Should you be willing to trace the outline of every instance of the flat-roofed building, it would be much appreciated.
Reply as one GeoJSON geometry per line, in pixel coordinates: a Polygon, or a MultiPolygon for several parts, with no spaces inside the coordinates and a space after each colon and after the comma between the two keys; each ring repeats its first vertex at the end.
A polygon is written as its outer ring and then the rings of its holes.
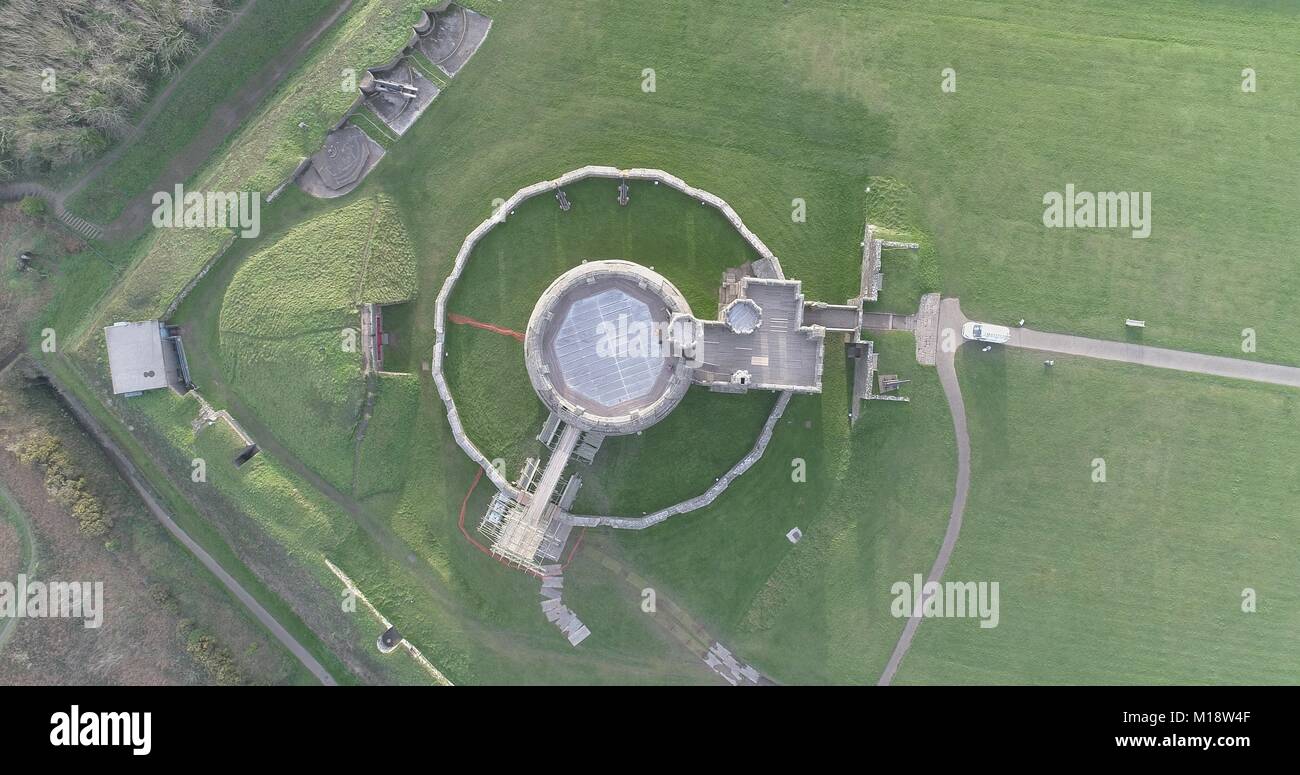
{"type": "Polygon", "coordinates": [[[170,387],[183,392],[190,384],[188,369],[179,337],[158,320],[133,322],[119,322],[104,328],[113,393],[117,395],[134,396],[148,390],[170,387]]]}
{"type": "Polygon", "coordinates": [[[720,310],[719,319],[702,321],[702,334],[693,381],[724,392],[742,392],[751,388],[781,391],[820,393],[825,327],[805,325],[803,318],[805,304],[799,281],[745,276],[738,281],[738,288],[727,294],[733,298],[720,310]]]}

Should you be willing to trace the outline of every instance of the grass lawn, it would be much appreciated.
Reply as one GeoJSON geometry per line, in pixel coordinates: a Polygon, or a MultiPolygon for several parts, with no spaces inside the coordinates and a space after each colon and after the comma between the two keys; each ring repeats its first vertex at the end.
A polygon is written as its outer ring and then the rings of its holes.
{"type": "MultiPolygon", "coordinates": [[[[1062,4],[1035,0],[1028,2],[882,3],[857,11],[800,2],[771,33],[781,80],[835,101],[840,112],[878,111],[888,116],[888,132],[867,152],[880,154],[872,173],[893,175],[921,194],[923,219],[934,235],[944,293],[961,297],[967,314],[1001,323],[1026,318],[1037,328],[1122,339],[1124,318],[1146,318],[1148,343],[1240,357],[1241,329],[1253,326],[1261,337],[1257,359],[1300,365],[1300,331],[1291,322],[1300,282],[1291,260],[1300,244],[1300,193],[1288,172],[1300,163],[1300,148],[1288,130],[1300,110],[1300,56],[1289,43],[1300,30],[1300,8],[1288,3],[1147,2],[1138,7],[1114,0],[1062,4]],[[1150,191],[1153,199],[1153,232],[1147,240],[1130,239],[1128,230],[1044,229],[1042,196],[1069,183],[1088,191],[1150,191]],[[1243,93],[1241,70],[1254,67],[1261,79],[1258,93],[1243,93]],[[957,93],[940,92],[941,68],[957,70],[957,93]]],[[[773,88],[774,99],[790,99],[790,89],[773,88]]]]}
{"type": "Polygon", "coordinates": [[[276,242],[248,258],[235,273],[225,293],[219,323],[221,356],[228,383],[302,460],[336,486],[350,491],[354,468],[354,440],[365,396],[358,311],[361,302],[388,303],[406,300],[414,293],[414,260],[402,225],[388,199],[363,199],[297,226],[276,242]]]}
{"type": "Polygon", "coordinates": [[[865,303],[865,310],[912,314],[916,312],[919,299],[923,294],[942,290],[939,280],[938,258],[932,237],[917,226],[922,222],[919,210],[922,198],[903,182],[887,177],[874,176],[869,179],[865,192],[867,221],[877,227],[876,235],[879,239],[919,244],[918,250],[884,248],[881,253],[884,281],[876,302],[865,303]]]}
{"type": "Polygon", "coordinates": [[[373,416],[367,428],[365,436],[356,450],[356,466],[351,490],[361,499],[398,490],[408,478],[420,474],[411,470],[409,465],[410,457],[407,448],[392,442],[405,436],[414,423],[419,409],[420,395],[419,378],[413,375],[383,374],[377,378],[373,416]]]}
{"type": "MultiPolygon", "coordinates": [[[[1256,328],[1261,360],[1300,364],[1300,330],[1291,324],[1300,281],[1291,266],[1300,238],[1293,129],[1300,101],[1299,13],[1292,7],[1155,0],[1138,10],[1119,0],[942,3],[889,0],[853,8],[828,0],[764,6],[738,0],[665,6],[587,1],[555,6],[472,2],[495,19],[486,44],[355,193],[339,201],[316,202],[290,190],[264,210],[265,233],[255,246],[236,245],[224,261],[237,263],[303,223],[383,193],[408,227],[419,295],[399,317],[412,365],[433,348],[434,299],[464,236],[489,214],[494,199],[584,164],[661,167],[727,200],[814,298],[840,302],[856,293],[864,213],[923,245],[919,255],[887,254],[881,308],[911,311],[918,291],[939,288],[975,317],[1119,339],[1125,317],[1147,318],[1146,343],[1238,356],[1241,329],[1256,328]],[[1153,235],[1043,228],[1041,197],[1072,182],[1081,190],[1152,191],[1153,235]],[[1258,69],[1259,93],[1239,91],[1241,68],[1258,69]],[[940,91],[943,67],[958,70],[957,93],[940,91]],[[807,222],[791,219],[794,198],[806,201],[807,222]],[[656,90],[642,91],[643,68],[656,70],[656,90]]],[[[902,624],[888,615],[889,584],[929,568],[947,515],[954,469],[950,421],[933,372],[913,366],[910,339],[882,339],[882,366],[914,378],[911,405],[873,403],[850,435],[842,358],[827,356],[826,394],[794,400],[766,457],[710,509],[634,535],[590,530],[586,539],[633,565],[748,659],[781,681],[875,681],[902,624]],[[808,461],[809,482],[790,482],[791,458],[808,461]],[[783,534],[798,524],[807,537],[792,547],[783,534]]],[[[1201,672],[1202,680],[1248,678],[1260,665],[1291,668],[1267,618],[1277,591],[1261,592],[1262,647],[1230,632],[1240,587],[1269,588],[1265,568],[1296,567],[1277,515],[1297,499],[1251,473],[1273,469],[1276,482],[1295,481],[1294,472],[1217,458],[1287,424],[1256,416],[1248,436],[1229,408],[1250,416],[1289,394],[1110,366],[1109,379],[1058,399],[1063,418],[1006,401],[1007,458],[1033,468],[1038,492],[1087,478],[1087,463],[1040,447],[1073,442],[1057,423],[1090,435],[1112,428],[1112,484],[1159,434],[1132,435],[1163,417],[1177,445],[1126,490],[1128,501],[1171,523],[1163,498],[1179,504],[1181,524],[1257,524],[1269,540],[1207,541],[1195,530],[1157,552],[1134,540],[1097,555],[1140,582],[1155,559],[1171,585],[1164,606],[1200,629],[1200,654],[1159,673],[1146,636],[1159,619],[1126,617],[1089,661],[1084,627],[1049,592],[1053,583],[990,538],[981,555],[981,525],[1001,518],[988,455],[987,408],[969,392],[977,458],[970,516],[951,572],[1003,578],[1004,623],[989,636],[927,646],[952,623],[924,624],[900,680],[980,680],[952,665],[1004,668],[977,650],[991,638],[1019,638],[1000,646],[1023,677],[1063,674],[1102,681],[1115,653],[1128,653],[1131,676],[1193,680],[1216,651],[1239,672],[1201,672]],[[1237,546],[1218,571],[1250,577],[1223,588],[1223,608],[1199,610],[1193,573],[1221,545],[1237,546]],[[1223,402],[1178,413],[1151,410],[1151,385],[1178,399],[1223,402]],[[1235,490],[1256,509],[1245,519],[1224,494],[1235,490]],[[1016,620],[1024,594],[1044,594],[1016,620]],[[1209,621],[1228,637],[1211,646],[1209,621]]],[[[450,440],[438,395],[421,372],[417,408],[381,390],[367,445],[407,450],[404,481],[364,502],[375,531],[342,542],[339,561],[394,621],[448,660],[453,680],[630,681],[643,674],[698,676],[695,659],[663,644],[660,628],[623,612],[636,602],[579,554],[572,568],[598,590],[578,612],[597,634],[572,650],[538,614],[535,583],[486,559],[461,536],[455,521],[474,469],[450,440]]],[[[545,284],[583,258],[627,258],[654,266],[677,284],[700,313],[711,311],[720,269],[747,259],[747,248],[711,210],[642,185],[620,209],[609,181],[574,185],[570,214],[545,197],[528,202],[480,244],[449,309],[520,330],[545,284]]],[[[200,177],[205,186],[232,190],[273,186],[320,141],[312,133],[342,112],[332,88],[344,63],[386,60],[412,3],[372,0],[358,6],[303,70],[200,177]]],[[[448,373],[468,430],[489,457],[506,456],[512,473],[543,418],[511,338],[450,326],[448,373]]],[[[187,229],[112,248],[115,265],[133,267],[79,326],[158,314],[220,247],[220,238],[187,229]]],[[[645,481],[699,489],[653,450],[668,447],[663,425],[597,463],[609,473],[583,497],[636,513],[669,496],[645,481]]],[[[1067,515],[1031,548],[1087,553],[1108,535],[1094,520],[1097,493],[1087,487],[1013,517],[1019,526],[1067,515]]],[[[218,264],[177,315],[197,330],[195,362],[213,358],[214,308],[235,270],[218,264]]],[[[761,420],[760,396],[717,410],[692,395],[680,422],[707,415],[712,429],[761,420]]],[[[1113,590],[1106,576],[1077,573],[1074,588],[1095,603],[1113,590]]],[[[467,523],[481,514],[487,497],[482,485],[469,501],[467,523]]],[[[715,462],[735,451],[721,446],[688,453],[715,462]]],[[[962,357],[966,388],[988,377],[962,357]]],[[[270,383],[250,392],[259,407],[272,401],[270,383]]],[[[702,430],[703,444],[739,438],[702,430]]],[[[103,371],[87,350],[82,368],[103,371]]]]}
{"type": "Polygon", "coordinates": [[[724,269],[759,257],[718,211],[668,187],[646,182],[629,182],[629,193],[636,206],[621,207],[616,203],[617,181],[592,178],[565,188],[573,208],[564,213],[552,197],[539,196],[527,201],[478,243],[450,300],[448,310],[521,331],[525,329],[535,301],[559,274],[587,260],[622,259],[653,267],[679,288],[697,314],[710,315],[716,310],[719,283],[724,269]]]}
{"type": "MultiPolygon", "coordinates": [[[[826,357],[824,394],[794,397],[764,457],[708,509],[676,517],[645,531],[589,531],[587,539],[627,561],[742,656],[779,681],[794,683],[871,683],[877,678],[903,626],[889,614],[889,585],[932,563],[945,527],[955,473],[951,425],[935,371],[913,365],[911,336],[893,333],[877,338],[882,360],[915,380],[904,389],[912,403],[866,402],[856,428],[848,427],[848,385],[844,357],[826,357]],[[799,526],[804,538],[793,546],[784,535],[799,526]],[[795,481],[796,460],[802,461],[807,481],[795,481]]],[[[646,477],[675,468],[672,459],[659,458],[639,474],[646,477]]]]}
{"type": "Polygon", "coordinates": [[[973,619],[935,619],[923,622],[897,677],[900,682],[987,683],[1294,683],[1300,675],[1300,658],[1293,639],[1300,626],[1300,531],[1294,517],[1300,494],[1300,444],[1295,433],[1300,396],[1283,388],[1058,356],[1054,368],[1046,372],[1038,355],[999,349],[987,354],[966,346],[958,353],[958,370],[969,416],[972,450],[972,487],[962,532],[945,579],[1000,582],[1000,623],[984,630],[973,619]],[[1242,594],[1249,587],[1258,594],[1258,613],[1242,612],[1242,594]],[[1106,482],[1093,482],[1095,458],[1105,460],[1106,482]]]}
{"type": "Polygon", "coordinates": [[[719,394],[698,386],[690,388],[682,403],[664,420],[639,435],[608,437],[590,468],[577,467],[585,482],[573,507],[574,513],[602,515],[639,516],[674,504],[703,492],[751,450],[777,399],[774,394],[763,392],[741,395],[719,394]]]}

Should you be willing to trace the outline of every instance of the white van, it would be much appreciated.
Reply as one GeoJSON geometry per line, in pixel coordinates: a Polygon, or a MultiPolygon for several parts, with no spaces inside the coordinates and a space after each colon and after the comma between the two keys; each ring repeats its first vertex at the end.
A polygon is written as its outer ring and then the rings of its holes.
{"type": "Polygon", "coordinates": [[[969,321],[963,325],[962,334],[965,340],[1004,344],[1011,339],[1011,330],[1007,327],[973,321],[969,321]]]}

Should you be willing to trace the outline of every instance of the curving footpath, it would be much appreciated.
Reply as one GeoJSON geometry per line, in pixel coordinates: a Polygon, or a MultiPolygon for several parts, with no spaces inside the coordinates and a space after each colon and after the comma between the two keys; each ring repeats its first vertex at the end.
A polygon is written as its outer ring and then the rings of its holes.
{"type": "MultiPolygon", "coordinates": [[[[958,456],[958,465],[955,490],[948,525],[939,552],[927,576],[927,583],[940,581],[949,562],[961,529],[970,483],[970,445],[966,413],[955,368],[956,347],[950,352],[941,347],[937,354],[937,367],[941,383],[953,420],[958,456]]],[[[890,683],[909,648],[921,620],[920,612],[915,610],[907,622],[878,682],[882,686],[890,683]]],[[[964,321],[957,298],[941,300],[939,326],[940,331],[950,328],[959,330],[964,321]]]]}
{"type": "MultiPolygon", "coordinates": [[[[12,513],[14,526],[19,538],[20,550],[26,549],[26,556],[20,564],[22,568],[20,572],[31,578],[35,575],[38,554],[33,530],[29,521],[21,506],[0,481],[0,511],[8,511],[12,513]]],[[[12,635],[18,621],[18,617],[2,617],[0,621],[0,651],[12,635]]]]}
{"type": "MultiPolygon", "coordinates": [[[[1014,327],[1007,346],[1052,353],[1077,356],[1300,388],[1300,368],[1269,363],[1162,348],[1133,343],[1094,339],[1014,327]]],[[[951,353],[940,348],[937,363],[940,380],[952,414],[958,450],[958,467],[956,489],[947,529],[938,555],[927,577],[927,582],[938,582],[945,571],[961,528],[970,482],[970,446],[965,409],[955,369],[956,346],[951,353]]],[[[915,613],[909,618],[877,685],[889,685],[910,646],[921,618],[915,613]]],[[[941,300],[939,325],[941,340],[951,337],[961,346],[960,329],[969,320],[962,312],[957,297],[941,300]]]]}

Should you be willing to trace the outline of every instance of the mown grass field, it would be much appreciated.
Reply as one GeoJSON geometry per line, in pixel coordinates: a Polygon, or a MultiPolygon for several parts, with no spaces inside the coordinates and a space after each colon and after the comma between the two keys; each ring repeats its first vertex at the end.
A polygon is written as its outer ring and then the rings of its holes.
{"type": "Polygon", "coordinates": [[[382,374],[377,379],[373,416],[363,439],[355,451],[355,466],[351,490],[360,500],[400,490],[402,483],[412,476],[418,477],[422,472],[410,470],[408,449],[393,444],[393,440],[405,437],[414,422],[419,408],[420,396],[419,377],[408,374],[382,374]]]}
{"type": "MultiPolygon", "coordinates": [[[[923,243],[920,257],[888,256],[882,307],[906,312],[923,288],[961,297],[967,314],[1000,322],[1026,317],[1034,327],[1118,339],[1124,317],[1147,318],[1146,343],[1237,356],[1242,327],[1258,330],[1258,359],[1300,364],[1294,316],[1297,190],[1286,170],[1296,168],[1297,11],[1280,4],[1084,2],[948,3],[887,0],[862,9],[822,0],[777,7],[746,1],[645,6],[589,2],[556,7],[472,2],[496,20],[485,45],[358,191],[342,201],[314,202],[291,190],[265,210],[267,244],[304,221],[383,192],[410,228],[419,295],[404,312],[412,364],[432,349],[435,295],[465,234],[489,214],[493,199],[586,163],[661,167],[728,200],[813,297],[839,301],[856,293],[863,210],[923,243]],[[1042,196],[1072,183],[1082,190],[1153,191],[1153,236],[1133,241],[1126,231],[1045,230],[1042,196]],[[1259,71],[1259,92],[1240,92],[1242,67],[1259,71]],[[940,91],[943,67],[957,69],[957,93],[940,91]],[[791,220],[793,198],[807,202],[807,222],[791,220]],[[656,91],[642,91],[643,68],[655,68],[656,91]]],[[[765,459],[712,508],[636,536],[589,531],[586,539],[629,561],[748,659],[781,681],[875,681],[902,624],[889,615],[889,584],[929,567],[946,521],[954,464],[950,421],[933,373],[912,365],[910,340],[882,339],[882,364],[913,378],[911,405],[874,404],[850,436],[842,358],[828,356],[825,394],[794,401],[765,459]],[[808,460],[809,483],[790,482],[791,458],[808,460]],[[795,547],[783,535],[797,523],[807,536],[795,547]]],[[[962,356],[977,453],[971,512],[951,573],[1004,573],[1004,615],[996,654],[963,630],[931,646],[926,622],[899,678],[906,681],[1045,680],[1054,663],[1080,681],[1103,680],[1112,654],[1138,655],[1153,642],[1209,642],[1209,611],[1193,608],[1205,593],[1194,573],[1214,545],[1180,526],[1220,524],[1229,501],[1185,496],[1190,481],[1154,468],[1116,505],[1179,503],[1180,517],[1149,524],[1111,516],[1135,536],[1083,531],[1088,522],[1087,463],[1040,446],[1065,442],[1055,425],[1093,434],[1117,394],[1128,416],[1166,422],[1167,461],[1200,460],[1199,481],[1230,493],[1236,483],[1212,464],[1224,423],[1239,445],[1275,433],[1282,415],[1251,411],[1255,388],[1230,388],[1206,417],[1163,412],[1164,393],[1217,394],[1189,376],[1118,369],[1099,381],[1078,370],[1079,389],[1030,414],[1037,397],[1006,410],[1008,440],[1040,433],[1038,456],[1008,444],[1007,457],[1030,469],[1015,525],[1075,514],[1039,540],[1080,592],[1040,597],[1019,624],[1012,592],[1036,572],[999,544],[1020,534],[980,538],[999,502],[981,451],[1005,393],[962,356]],[[1109,573],[1140,574],[1156,554],[1168,556],[1165,597],[1123,599],[1132,615],[1095,632],[1055,607],[1118,584],[1109,573]],[[979,381],[989,386],[982,404],[969,392],[979,381]]],[[[336,547],[347,570],[398,625],[445,658],[454,681],[702,680],[709,676],[636,610],[637,601],[579,551],[571,571],[591,586],[579,612],[597,634],[575,651],[538,615],[535,583],[486,559],[461,536],[455,520],[475,470],[450,440],[437,392],[423,375],[413,421],[386,418],[385,404],[410,417],[402,399],[378,402],[369,444],[407,450],[401,479],[360,504],[373,529],[336,547]],[[405,577],[408,549],[423,561],[405,577]]],[[[634,188],[632,206],[600,223],[576,186],[571,214],[540,197],[482,243],[450,310],[520,329],[542,286],[583,257],[625,257],[655,265],[706,311],[721,267],[739,262],[721,235],[710,247],[706,207],[679,211],[634,188]]],[[[519,368],[474,386],[468,377],[518,354],[513,340],[458,326],[449,329],[449,369],[466,423],[490,457],[534,436],[542,413],[519,368]]],[[[206,179],[231,188],[260,185],[299,153],[286,138],[313,83],[304,78],[240,136],[206,179]]],[[[98,316],[141,317],[177,291],[209,256],[159,236],[120,251],[133,268],[98,316]]],[[[1174,650],[1128,661],[1148,680],[1250,680],[1216,666],[1255,659],[1257,645],[1235,634],[1216,643],[1218,660],[1174,650]]],[[[636,482],[666,479],[695,488],[662,457],[634,465],[632,447],[602,461],[611,475],[584,497],[647,507],[666,495],[636,482]]],[[[1285,510],[1297,500],[1283,478],[1257,479],[1244,451],[1237,476],[1252,483],[1257,534],[1287,538],[1285,510]]],[[[231,272],[219,266],[176,315],[209,342],[231,272]]],[[[1286,558],[1275,543],[1242,543],[1220,562],[1253,577],[1286,558]]],[[[334,80],[339,64],[323,46],[309,71],[334,80]]],[[[1118,435],[1114,455],[1137,455],[1146,437],[1118,435]]],[[[488,498],[481,485],[467,507],[469,529],[488,498]]],[[[256,249],[240,245],[225,259],[236,264],[256,249]]],[[[647,432],[643,452],[661,443],[647,432]]]]}
{"type": "MultiPolygon", "coordinates": [[[[827,355],[823,395],[794,397],[764,457],[709,508],[675,518],[648,531],[589,532],[587,538],[628,562],[743,656],[780,681],[794,683],[873,683],[903,627],[889,612],[889,585],[926,569],[934,557],[945,526],[956,471],[952,431],[936,373],[909,362],[914,347],[909,335],[891,334],[877,339],[883,362],[914,379],[905,389],[913,403],[866,402],[858,426],[849,429],[847,377],[844,357],[827,355]],[[804,537],[793,546],[784,535],[799,526],[804,537]],[[805,471],[806,481],[795,481],[798,469],[805,471]]],[[[678,469],[672,456],[644,460],[633,476],[646,482],[673,478],[678,469]]]]}
{"type": "Polygon", "coordinates": [[[982,630],[975,619],[936,619],[923,622],[897,678],[906,683],[1294,683],[1300,675],[1300,656],[1292,645],[1300,622],[1300,530],[1293,516],[1300,497],[1300,454],[1295,430],[1300,398],[1294,390],[1060,356],[1049,372],[1036,354],[997,350],[986,354],[967,346],[958,353],[958,369],[970,419],[973,482],[964,526],[945,579],[1000,582],[1000,623],[982,630]],[[1242,612],[1244,589],[1257,592],[1257,613],[1242,612]],[[1104,459],[1106,482],[1093,482],[1095,458],[1104,459]]]}

